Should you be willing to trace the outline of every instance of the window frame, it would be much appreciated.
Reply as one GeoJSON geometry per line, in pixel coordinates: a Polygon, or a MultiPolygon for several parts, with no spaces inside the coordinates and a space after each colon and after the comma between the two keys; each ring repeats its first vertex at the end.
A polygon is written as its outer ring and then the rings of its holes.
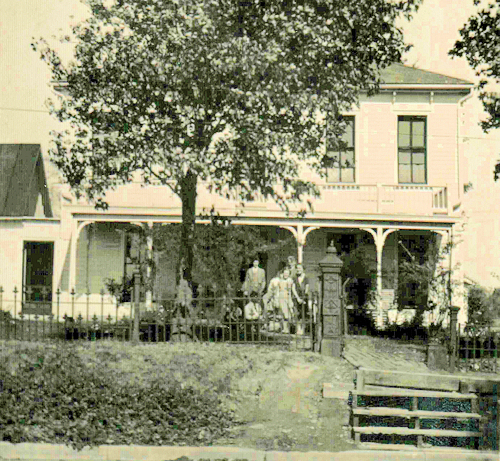
{"type": "Polygon", "coordinates": [[[398,184],[420,184],[425,185],[428,183],[427,152],[427,116],[421,115],[399,115],[397,119],[397,150],[398,160],[397,164],[398,184]],[[423,147],[413,146],[413,122],[418,122],[424,122],[423,138],[424,136],[423,147]],[[414,178],[414,171],[413,166],[422,164],[414,162],[414,154],[424,154],[424,160],[423,164],[424,168],[424,182],[416,181],[414,178]],[[409,147],[402,147],[400,144],[400,122],[410,122],[409,147]],[[401,165],[410,165],[410,181],[402,181],[400,169],[401,165]],[[401,163],[401,153],[408,153],[410,156],[410,163],[401,163]]]}
{"type": "Polygon", "coordinates": [[[54,281],[55,247],[55,242],[51,241],[23,240],[22,287],[22,314],[47,315],[52,314],[53,291],[54,281]],[[43,288],[47,289],[44,297],[43,293],[43,288]],[[31,259],[35,256],[36,260],[31,259]]]}
{"type": "Polygon", "coordinates": [[[326,179],[327,183],[331,183],[354,184],[356,183],[356,117],[353,115],[346,115],[341,118],[352,123],[352,147],[344,147],[341,151],[340,147],[338,150],[329,150],[327,145],[327,156],[330,151],[339,153],[339,165],[326,168],[326,179]],[[347,152],[352,152],[352,166],[346,167],[342,167],[343,157],[347,152]],[[352,170],[352,180],[343,180],[342,175],[342,170],[352,170]],[[334,181],[329,179],[329,170],[338,170],[338,180],[334,181]]]}

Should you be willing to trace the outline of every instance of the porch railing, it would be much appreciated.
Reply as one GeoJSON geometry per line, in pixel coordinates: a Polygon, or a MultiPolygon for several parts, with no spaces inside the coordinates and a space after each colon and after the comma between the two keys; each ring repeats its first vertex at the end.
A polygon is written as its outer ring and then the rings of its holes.
{"type": "Polygon", "coordinates": [[[318,301],[292,308],[286,317],[279,308],[266,303],[265,299],[241,297],[227,297],[195,298],[188,303],[171,298],[154,300],[148,307],[145,302],[120,305],[109,302],[113,299],[102,290],[98,298],[91,294],[79,295],[72,290],[69,300],[58,290],[52,300],[27,301],[16,288],[9,297],[0,287],[0,340],[42,341],[59,340],[112,340],[127,341],[133,339],[134,320],[136,312],[140,312],[139,339],[146,342],[185,341],[200,341],[266,344],[288,349],[315,350],[319,328],[318,301]],[[50,305],[50,314],[46,313],[50,305]]]}
{"type": "MultiPolygon", "coordinates": [[[[445,186],[434,186],[419,184],[372,184],[326,183],[318,183],[322,199],[313,201],[314,215],[323,215],[335,213],[394,214],[431,216],[443,214],[447,215],[451,214],[449,195],[449,188],[445,186]]],[[[132,206],[154,208],[164,208],[168,197],[169,210],[180,210],[180,200],[165,186],[149,186],[154,189],[140,187],[140,183],[122,187],[128,189],[118,189],[109,193],[108,201],[111,207],[132,206]],[[165,188],[165,193],[156,193],[158,188],[165,188]],[[123,197],[127,197],[127,203],[123,202],[123,197]]],[[[201,209],[209,210],[213,207],[221,213],[230,215],[244,211],[234,192],[229,198],[210,193],[207,184],[199,183],[197,206],[201,209]]],[[[245,203],[244,207],[245,213],[251,215],[257,213],[261,216],[274,216],[283,212],[275,202],[258,197],[255,201],[245,203]]],[[[298,211],[304,206],[291,203],[289,211],[298,211]]]]}

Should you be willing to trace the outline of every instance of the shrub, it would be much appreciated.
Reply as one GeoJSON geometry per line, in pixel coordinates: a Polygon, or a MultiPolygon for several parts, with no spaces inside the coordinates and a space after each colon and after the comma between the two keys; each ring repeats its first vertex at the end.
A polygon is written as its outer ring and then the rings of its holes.
{"type": "Polygon", "coordinates": [[[79,449],[88,446],[104,444],[178,445],[193,444],[209,444],[226,434],[234,421],[232,412],[224,409],[215,391],[202,392],[173,379],[151,378],[146,385],[131,380],[127,375],[119,373],[108,365],[121,358],[110,352],[97,354],[95,360],[82,361],[75,347],[66,345],[57,349],[36,349],[21,355],[21,362],[17,367],[10,366],[7,360],[0,362],[0,440],[16,443],[23,442],[38,442],[65,443],[79,449]]]}

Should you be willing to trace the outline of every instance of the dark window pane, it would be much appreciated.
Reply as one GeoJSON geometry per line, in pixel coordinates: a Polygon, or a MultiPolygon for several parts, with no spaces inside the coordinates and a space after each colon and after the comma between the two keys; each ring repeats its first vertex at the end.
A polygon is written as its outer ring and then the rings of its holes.
{"type": "Polygon", "coordinates": [[[355,118],[352,116],[344,117],[345,127],[343,134],[339,137],[332,137],[329,141],[329,150],[327,153],[330,162],[325,164],[327,167],[327,182],[354,182],[355,170],[355,149],[354,132],[355,134],[354,122],[355,118]]]}
{"type": "Polygon", "coordinates": [[[403,183],[426,183],[426,148],[425,144],[426,136],[426,121],[425,117],[399,117],[398,122],[398,141],[399,153],[398,157],[399,169],[399,181],[403,183]]]}

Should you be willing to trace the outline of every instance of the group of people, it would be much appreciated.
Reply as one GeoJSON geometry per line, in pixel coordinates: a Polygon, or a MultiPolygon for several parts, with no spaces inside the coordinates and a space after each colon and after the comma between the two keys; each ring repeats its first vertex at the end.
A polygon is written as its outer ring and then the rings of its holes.
{"type": "Polygon", "coordinates": [[[294,257],[289,256],[286,264],[270,282],[266,292],[266,275],[264,269],[259,267],[259,260],[254,260],[252,267],[248,269],[243,286],[243,295],[249,298],[249,302],[245,306],[245,317],[247,321],[255,321],[264,318],[268,329],[274,331],[280,331],[284,333],[290,333],[290,324],[296,325],[296,334],[303,334],[305,323],[311,321],[315,323],[310,284],[301,264],[297,264],[294,257]]]}

